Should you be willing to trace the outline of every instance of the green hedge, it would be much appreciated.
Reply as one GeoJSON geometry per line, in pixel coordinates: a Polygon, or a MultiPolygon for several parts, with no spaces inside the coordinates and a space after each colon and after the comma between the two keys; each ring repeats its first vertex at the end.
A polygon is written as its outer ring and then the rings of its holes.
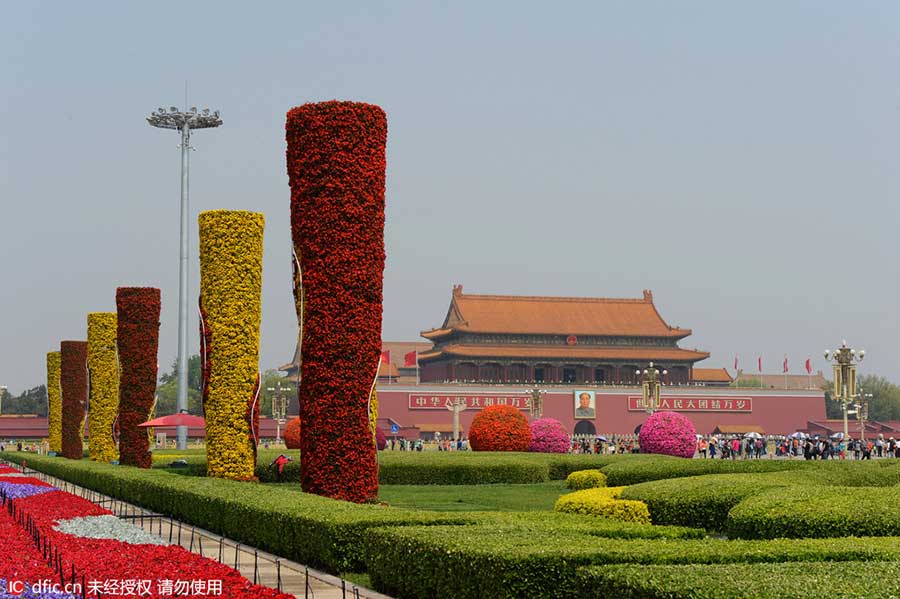
{"type": "Polygon", "coordinates": [[[803,460],[777,460],[771,459],[749,460],[695,459],[656,456],[654,460],[621,460],[602,468],[607,477],[609,486],[627,486],[649,481],[714,474],[753,473],[802,470],[815,467],[821,462],[810,462],[803,460]]]}
{"type": "Polygon", "coordinates": [[[751,597],[755,599],[784,599],[790,597],[851,597],[859,599],[883,599],[897,596],[900,562],[856,562],[832,563],[813,562],[809,563],[790,563],[666,566],[612,566],[583,568],[580,572],[578,596],[586,598],[649,599],[703,598],[708,599],[733,599],[737,597],[751,597]]]}
{"type": "Polygon", "coordinates": [[[755,541],[730,541],[719,539],[610,539],[593,536],[588,529],[534,526],[530,529],[485,523],[480,526],[379,528],[368,538],[367,567],[372,581],[381,591],[403,597],[576,597],[582,589],[577,568],[584,565],[625,563],[642,564],[727,564],[743,562],[826,561],[870,560],[900,561],[900,546],[896,538],[864,538],[755,541]]]}
{"type": "Polygon", "coordinates": [[[729,511],[744,499],[765,489],[787,484],[770,480],[764,475],[721,474],[655,481],[629,486],[623,491],[619,498],[643,501],[647,504],[653,523],[698,527],[718,531],[725,530],[729,511]]]}
{"type": "Polygon", "coordinates": [[[885,536],[900,535],[900,487],[843,487],[797,486],[780,489],[772,489],[742,501],[731,510],[727,519],[727,531],[730,536],[738,538],[767,538],[790,537],[798,538],[860,536],[885,536]]]}
{"type": "MultiPolygon", "coordinates": [[[[358,505],[291,490],[214,478],[179,476],[167,472],[35,456],[30,454],[26,456],[29,467],[163,514],[293,560],[335,572],[360,571],[364,565],[363,542],[371,528],[382,526],[402,526],[408,524],[460,524],[474,521],[466,515],[404,510],[375,505],[358,505]]],[[[1,456],[20,464],[22,454],[5,453],[1,456]]]]}

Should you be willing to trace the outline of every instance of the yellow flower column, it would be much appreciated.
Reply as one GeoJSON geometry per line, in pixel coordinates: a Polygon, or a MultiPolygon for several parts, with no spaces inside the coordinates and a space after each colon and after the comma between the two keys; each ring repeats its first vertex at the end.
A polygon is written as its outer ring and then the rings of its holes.
{"type": "Polygon", "coordinates": [[[200,255],[201,361],[204,375],[203,401],[206,423],[208,476],[243,480],[253,479],[256,462],[256,447],[258,438],[259,398],[258,354],[261,313],[261,295],[264,216],[255,212],[218,210],[200,213],[199,217],[200,255]]]}
{"type": "Polygon", "coordinates": [[[48,439],[49,451],[59,453],[62,449],[62,407],[60,383],[60,373],[61,355],[59,351],[47,352],[46,363],[47,371],[48,417],[48,439]]]}
{"type": "Polygon", "coordinates": [[[96,312],[87,314],[88,350],[87,356],[89,375],[88,431],[89,437],[89,459],[101,462],[110,462],[118,460],[118,450],[113,428],[118,411],[119,397],[119,381],[116,338],[117,328],[117,313],[96,312]]]}

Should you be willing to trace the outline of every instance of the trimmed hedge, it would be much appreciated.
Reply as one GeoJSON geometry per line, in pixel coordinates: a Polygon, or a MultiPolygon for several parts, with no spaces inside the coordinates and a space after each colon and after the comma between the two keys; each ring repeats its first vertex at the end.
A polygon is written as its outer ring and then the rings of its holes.
{"type": "MultiPolygon", "coordinates": [[[[897,538],[860,538],[757,541],[730,541],[718,539],[617,539],[613,541],[569,528],[554,534],[551,528],[513,528],[484,524],[480,526],[452,527],[414,527],[372,529],[368,540],[367,565],[371,580],[379,590],[401,597],[554,597],[599,596],[586,589],[578,568],[585,565],[622,563],[643,564],[637,571],[654,564],[729,564],[743,562],[775,562],[798,561],[811,562],[865,560],[900,561],[900,546],[897,538]]],[[[581,519],[590,523],[610,523],[601,519],[581,519]]],[[[632,525],[638,529],[655,529],[663,527],[632,525]]]]}
{"type": "Polygon", "coordinates": [[[555,511],[559,512],[608,518],[617,520],[647,524],[651,523],[650,516],[647,505],[640,501],[616,499],[621,493],[622,487],[611,487],[609,488],[589,488],[564,495],[557,500],[554,507],[555,511]]]}
{"type": "Polygon", "coordinates": [[[1,456],[17,464],[24,456],[31,468],[146,508],[293,560],[333,572],[361,571],[364,563],[364,541],[373,527],[418,524],[463,524],[475,521],[467,515],[404,510],[376,505],[359,505],[295,491],[275,489],[251,483],[206,477],[179,476],[157,470],[148,470],[82,461],[65,461],[36,455],[5,452],[1,456]]]}
{"type": "Polygon", "coordinates": [[[707,459],[692,459],[658,456],[653,456],[654,459],[636,460],[619,460],[602,468],[607,477],[609,486],[627,486],[649,481],[714,474],[774,472],[789,470],[801,470],[814,467],[825,463],[794,460],[737,460],[707,459]]]}
{"type": "Polygon", "coordinates": [[[701,597],[705,599],[732,599],[736,597],[752,597],[756,599],[783,599],[787,597],[844,597],[881,599],[897,596],[897,581],[900,576],[900,562],[864,562],[824,563],[811,563],[703,565],[671,566],[612,566],[583,568],[579,573],[580,586],[577,596],[627,599],[701,597]]]}
{"type": "Polygon", "coordinates": [[[583,470],[571,473],[566,479],[566,487],[572,490],[580,490],[607,486],[607,480],[605,474],[599,470],[583,470]]]}
{"type": "Polygon", "coordinates": [[[768,539],[781,537],[810,538],[854,536],[900,536],[900,490],[896,487],[843,487],[797,486],[783,489],[772,489],[746,499],[731,509],[727,519],[727,532],[730,537],[768,539]]]}
{"type": "Polygon", "coordinates": [[[725,530],[729,511],[744,499],[761,491],[780,484],[767,479],[764,475],[753,475],[723,474],[655,481],[630,486],[623,491],[620,498],[642,501],[647,505],[653,522],[657,524],[665,524],[700,527],[711,530],[721,531],[725,530]]]}

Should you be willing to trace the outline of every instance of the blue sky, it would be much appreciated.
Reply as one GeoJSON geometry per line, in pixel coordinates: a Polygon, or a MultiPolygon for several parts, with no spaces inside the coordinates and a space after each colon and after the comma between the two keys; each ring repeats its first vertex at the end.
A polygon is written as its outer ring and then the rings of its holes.
{"type": "MultiPolygon", "coordinates": [[[[808,2],[361,3],[211,3],[20,2],[6,5],[0,40],[0,196],[3,208],[0,274],[0,382],[15,392],[44,382],[44,355],[64,339],[84,338],[86,312],[112,310],[117,285],[155,285],[163,290],[160,362],[166,369],[176,352],[179,162],[177,134],[149,128],[143,118],[158,106],[183,105],[187,79],[189,104],[221,110],[225,126],[195,135],[191,183],[192,221],[200,210],[247,208],[266,213],[261,369],[289,360],[297,332],[290,286],[289,196],[284,161],[284,115],[291,106],[332,98],[377,102],[389,120],[384,337],[413,341],[421,330],[441,324],[454,282],[473,293],[637,297],[648,287],[668,322],[695,330],[683,345],[713,352],[708,366],[731,366],[735,353],[749,369],[762,354],[767,371],[778,371],[786,353],[796,373],[810,354],[816,369],[825,368],[820,352],[844,339],[869,351],[862,370],[900,379],[896,301],[898,154],[900,4],[808,2]]],[[[193,224],[191,298],[197,295],[196,228],[193,224]]],[[[189,343],[197,347],[194,318],[189,343]]]]}

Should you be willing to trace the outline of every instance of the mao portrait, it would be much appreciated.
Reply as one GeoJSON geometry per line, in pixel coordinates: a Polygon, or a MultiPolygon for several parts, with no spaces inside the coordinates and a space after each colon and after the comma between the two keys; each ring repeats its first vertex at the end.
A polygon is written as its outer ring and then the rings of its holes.
{"type": "Polygon", "coordinates": [[[575,418],[595,418],[595,391],[577,391],[574,393],[575,407],[575,418]]]}

